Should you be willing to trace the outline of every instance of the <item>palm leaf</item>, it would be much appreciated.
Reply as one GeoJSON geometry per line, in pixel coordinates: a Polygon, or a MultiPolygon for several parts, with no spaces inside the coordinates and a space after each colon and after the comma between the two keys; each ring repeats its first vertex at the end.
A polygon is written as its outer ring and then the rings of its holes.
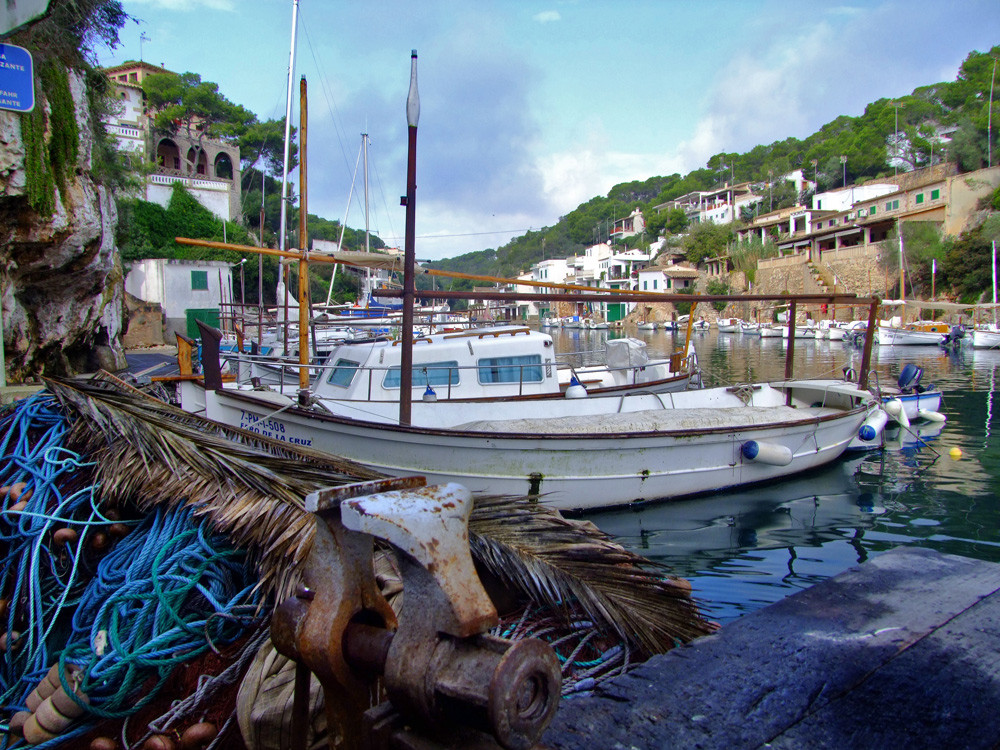
{"type": "Polygon", "coordinates": [[[686,582],[667,575],[665,570],[614,543],[591,523],[568,520],[545,506],[519,499],[496,497],[478,497],[470,524],[470,539],[475,559],[493,575],[526,594],[543,607],[566,608],[573,601],[594,621],[608,626],[623,639],[649,653],[657,653],[712,631],[717,627],[703,618],[686,582]]]}
{"type": "MultiPolygon", "coordinates": [[[[120,503],[131,501],[142,507],[193,505],[197,514],[208,516],[218,529],[259,557],[263,587],[282,599],[296,589],[300,566],[311,550],[314,517],[304,510],[303,497],[316,489],[382,477],[364,466],[332,455],[272,440],[187,413],[149,396],[104,372],[93,378],[70,381],[46,381],[51,392],[78,416],[69,441],[92,461],[105,498],[120,503]]],[[[711,631],[685,587],[642,558],[623,549],[591,525],[565,519],[558,512],[525,498],[478,497],[469,523],[471,547],[477,563],[496,578],[542,606],[567,608],[574,600],[601,629],[653,654],[711,631]]]]}

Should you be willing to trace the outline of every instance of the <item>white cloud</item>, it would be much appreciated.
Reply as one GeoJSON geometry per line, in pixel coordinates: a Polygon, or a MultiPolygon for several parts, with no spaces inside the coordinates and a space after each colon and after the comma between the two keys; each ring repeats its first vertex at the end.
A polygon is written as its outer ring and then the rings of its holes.
{"type": "Polygon", "coordinates": [[[559,12],[554,10],[549,11],[545,11],[537,14],[532,17],[534,21],[541,23],[556,22],[561,20],[561,16],[559,12]]]}

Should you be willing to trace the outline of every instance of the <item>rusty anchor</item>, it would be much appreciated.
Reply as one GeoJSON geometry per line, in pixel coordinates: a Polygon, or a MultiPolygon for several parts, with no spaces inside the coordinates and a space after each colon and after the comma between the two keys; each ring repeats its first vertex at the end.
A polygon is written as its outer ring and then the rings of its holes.
{"type": "Polygon", "coordinates": [[[308,672],[316,674],[324,689],[331,748],[419,748],[498,747],[516,750],[532,748],[558,707],[561,679],[559,663],[551,647],[536,639],[511,641],[488,634],[499,618],[475,571],[468,542],[468,521],[473,503],[468,489],[456,484],[426,487],[422,476],[346,485],[317,492],[306,497],[306,507],[317,516],[315,542],[303,573],[303,589],[278,607],[272,619],[272,639],[277,650],[297,662],[292,747],[306,747],[308,672]],[[388,542],[396,550],[404,587],[403,606],[398,620],[379,590],[374,573],[373,552],[375,538],[388,542]],[[377,684],[383,685],[388,699],[372,708],[377,684]]]}

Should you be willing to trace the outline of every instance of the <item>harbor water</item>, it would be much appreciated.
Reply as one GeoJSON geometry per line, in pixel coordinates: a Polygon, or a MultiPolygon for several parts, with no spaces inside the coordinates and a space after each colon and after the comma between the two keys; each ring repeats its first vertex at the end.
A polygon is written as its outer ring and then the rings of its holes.
{"type": "MultiPolygon", "coordinates": [[[[924,369],[922,385],[937,384],[944,392],[941,410],[947,417],[946,423],[914,423],[909,430],[889,428],[885,450],[848,455],[825,468],[761,486],[691,498],[593,513],[585,516],[624,546],[690,580],[694,593],[712,618],[724,623],[763,607],[900,545],[918,546],[987,561],[1000,562],[1000,437],[1000,392],[1000,351],[927,347],[873,347],[872,370],[881,383],[894,385],[904,364],[913,363],[924,369]]],[[[706,385],[727,385],[784,378],[786,341],[720,333],[714,330],[693,334],[706,385]]],[[[627,332],[569,329],[551,331],[562,360],[578,365],[600,360],[607,336],[631,335],[646,341],[651,357],[669,354],[683,339],[671,332],[627,332]]],[[[795,341],[794,377],[840,377],[845,366],[860,370],[861,350],[845,343],[802,339],[795,341]]]]}

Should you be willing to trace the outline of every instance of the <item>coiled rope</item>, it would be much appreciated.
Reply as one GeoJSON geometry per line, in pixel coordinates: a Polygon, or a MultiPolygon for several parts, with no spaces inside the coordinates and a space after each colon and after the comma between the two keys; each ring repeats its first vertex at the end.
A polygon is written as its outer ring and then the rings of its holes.
{"type": "MultiPolygon", "coordinates": [[[[0,622],[7,644],[0,657],[0,722],[7,723],[15,712],[25,710],[27,697],[57,662],[63,688],[87,713],[71,728],[37,747],[55,746],[90,729],[98,719],[130,716],[155,698],[175,667],[245,635],[257,622],[256,578],[241,552],[230,547],[222,535],[213,535],[206,523],[193,520],[193,509],[154,512],[132,528],[107,554],[90,542],[117,522],[100,510],[100,488],[92,483],[89,462],[63,445],[70,425],[55,399],[43,391],[0,416],[0,598],[8,604],[0,622]],[[89,705],[75,696],[68,675],[73,667],[83,670],[78,689],[88,697],[89,705]],[[72,528],[76,539],[62,545],[53,540],[55,530],[72,528]]],[[[23,744],[4,733],[0,750],[23,744]]]]}

